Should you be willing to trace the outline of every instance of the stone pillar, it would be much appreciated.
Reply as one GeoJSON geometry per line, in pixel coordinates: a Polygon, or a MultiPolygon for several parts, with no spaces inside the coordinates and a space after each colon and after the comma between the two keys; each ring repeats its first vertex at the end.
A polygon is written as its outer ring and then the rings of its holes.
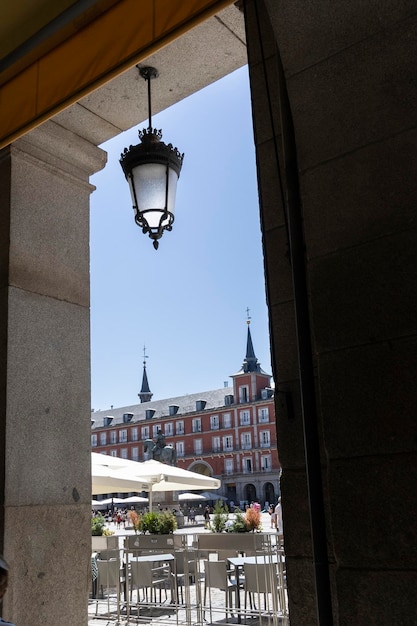
{"type": "Polygon", "coordinates": [[[90,583],[90,520],[91,498],[90,455],[90,351],[89,322],[89,197],[94,188],[89,183],[89,176],[104,166],[106,157],[104,152],[52,122],[47,122],[2,151],[0,155],[0,277],[0,330],[1,352],[0,381],[0,459],[0,548],[11,567],[10,583],[3,607],[3,616],[21,626],[30,626],[34,623],[50,626],[87,623],[87,601],[90,583]]]}
{"type": "Polygon", "coordinates": [[[279,101],[277,44],[264,2],[246,1],[246,32],[257,165],[262,234],[266,273],[266,287],[269,312],[273,376],[276,384],[275,405],[278,452],[283,470],[280,482],[285,533],[285,545],[291,624],[311,626],[316,623],[316,606],[314,572],[312,565],[312,550],[302,422],[300,409],[299,374],[292,275],[289,253],[287,225],[283,202],[282,140],[279,101]],[[281,391],[291,394],[293,413],[289,413],[285,395],[281,391]]]}
{"type": "MultiPolygon", "coordinates": [[[[415,70],[417,18],[407,2],[386,2],[376,16],[373,3],[306,3],[301,0],[278,2],[271,0],[247,0],[247,37],[251,83],[275,381],[279,389],[296,388],[298,373],[291,279],[282,199],[285,195],[280,176],[280,124],[277,63],[278,48],[284,68],[297,149],[297,171],[300,185],[313,350],[316,369],[317,397],[333,614],[335,626],[404,625],[416,624],[417,588],[417,527],[412,513],[417,505],[416,374],[417,301],[416,276],[417,230],[416,226],[417,100],[415,70]]],[[[291,626],[317,625],[311,560],[312,556],[300,416],[297,406],[291,422],[277,394],[278,447],[284,471],[281,479],[291,626]]]]}

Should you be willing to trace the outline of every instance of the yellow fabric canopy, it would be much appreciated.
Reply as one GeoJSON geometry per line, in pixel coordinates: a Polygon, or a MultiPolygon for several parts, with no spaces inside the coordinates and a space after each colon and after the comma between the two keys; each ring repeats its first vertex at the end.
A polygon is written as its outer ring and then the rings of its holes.
{"type": "Polygon", "coordinates": [[[120,0],[116,4],[21,70],[22,62],[16,63],[15,74],[12,66],[0,76],[0,116],[1,122],[0,147],[4,147],[24,133],[78,100],[123,71],[144,59],[186,31],[230,4],[231,0],[135,0],[120,0]]]}

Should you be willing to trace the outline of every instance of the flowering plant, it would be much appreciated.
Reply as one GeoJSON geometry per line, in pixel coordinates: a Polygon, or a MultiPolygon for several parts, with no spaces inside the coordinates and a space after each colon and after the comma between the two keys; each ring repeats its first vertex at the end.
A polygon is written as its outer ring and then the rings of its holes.
{"type": "Polygon", "coordinates": [[[235,515],[235,519],[227,530],[228,532],[232,532],[236,533],[262,531],[261,522],[261,516],[260,512],[252,508],[248,508],[244,514],[237,506],[234,510],[235,515]]]}
{"type": "Polygon", "coordinates": [[[261,516],[260,511],[253,508],[248,508],[244,516],[245,520],[244,522],[249,531],[261,530],[261,516]]]}
{"type": "Polygon", "coordinates": [[[139,515],[136,511],[132,510],[128,512],[128,517],[131,525],[133,526],[135,533],[139,533],[141,523],[141,519],[139,515]]]}

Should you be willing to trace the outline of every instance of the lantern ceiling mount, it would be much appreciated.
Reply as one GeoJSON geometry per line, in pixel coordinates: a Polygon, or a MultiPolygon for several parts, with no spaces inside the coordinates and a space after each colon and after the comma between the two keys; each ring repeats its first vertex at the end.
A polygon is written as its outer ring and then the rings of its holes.
{"type": "Polygon", "coordinates": [[[151,88],[151,80],[158,77],[159,73],[155,68],[148,66],[137,66],[140,75],[148,84],[148,105],[149,119],[148,128],[139,131],[140,144],[124,149],[120,159],[120,163],[130,188],[135,216],[135,222],[141,227],[144,234],[148,234],[153,241],[154,248],[158,249],[160,239],[165,231],[171,231],[174,218],[174,212],[176,188],[182,165],[184,155],[171,145],[162,142],[162,130],[152,129],[151,88]]]}

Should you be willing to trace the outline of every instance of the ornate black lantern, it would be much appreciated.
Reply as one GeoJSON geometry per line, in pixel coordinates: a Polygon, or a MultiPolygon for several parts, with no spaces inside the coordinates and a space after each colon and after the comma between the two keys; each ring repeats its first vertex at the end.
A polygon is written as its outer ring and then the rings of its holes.
{"type": "Polygon", "coordinates": [[[153,247],[157,249],[164,230],[171,231],[174,220],[174,212],[177,182],[180,174],[184,155],[171,145],[162,142],[162,130],[152,129],[151,114],[151,92],[150,83],[152,79],[158,77],[158,72],[154,67],[138,67],[140,75],[148,82],[148,99],[149,121],[148,128],[139,131],[140,144],[126,148],[121,155],[120,162],[130,188],[135,216],[135,222],[141,227],[144,234],[148,233],[153,242],[153,247]]]}

